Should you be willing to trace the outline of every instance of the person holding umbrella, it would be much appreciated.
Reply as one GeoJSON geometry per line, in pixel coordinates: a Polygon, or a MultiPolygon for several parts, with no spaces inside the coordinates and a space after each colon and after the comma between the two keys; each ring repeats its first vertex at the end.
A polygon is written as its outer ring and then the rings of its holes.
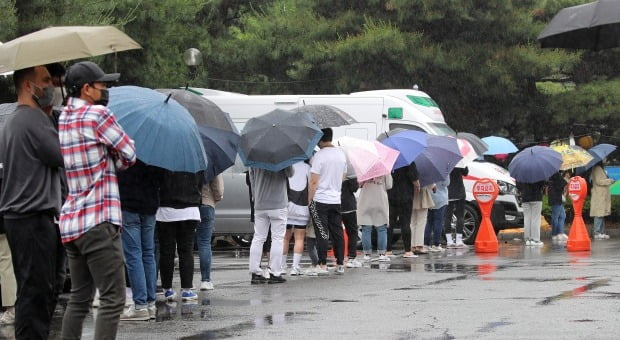
{"type": "Polygon", "coordinates": [[[100,305],[94,331],[95,338],[115,338],[119,321],[125,302],[125,282],[124,263],[120,235],[122,220],[121,205],[116,173],[133,165],[136,160],[136,151],[133,142],[117,122],[114,114],[107,108],[108,96],[107,83],[118,80],[119,74],[105,74],[97,64],[86,61],[74,64],[67,70],[66,81],[69,98],[59,118],[59,140],[67,177],[69,193],[61,211],[60,220],[61,237],[68,256],[73,286],[70,299],[63,319],[62,338],[76,339],[81,337],[83,322],[90,309],[96,286],[100,291],[100,305]]]}
{"type": "Polygon", "coordinates": [[[524,218],[524,241],[526,246],[542,246],[545,244],[540,239],[541,214],[542,208],[542,198],[545,185],[545,181],[541,181],[533,183],[526,183],[517,181],[517,188],[521,194],[522,203],[524,218]]]}
{"type": "Polygon", "coordinates": [[[387,226],[389,219],[389,204],[387,190],[391,189],[393,184],[392,175],[387,175],[370,179],[359,184],[361,188],[357,210],[357,221],[362,227],[362,241],[364,253],[364,259],[369,261],[372,253],[371,233],[374,226],[377,231],[377,250],[380,262],[389,262],[390,258],[386,254],[387,244],[388,240],[387,233],[387,226]]]}
{"type": "Polygon", "coordinates": [[[594,165],[590,176],[592,185],[591,194],[590,216],[594,218],[593,231],[594,239],[609,239],[609,235],[605,234],[605,216],[609,216],[611,213],[611,197],[610,186],[616,181],[613,179],[608,177],[603,167],[606,160],[605,158],[594,165]]]}

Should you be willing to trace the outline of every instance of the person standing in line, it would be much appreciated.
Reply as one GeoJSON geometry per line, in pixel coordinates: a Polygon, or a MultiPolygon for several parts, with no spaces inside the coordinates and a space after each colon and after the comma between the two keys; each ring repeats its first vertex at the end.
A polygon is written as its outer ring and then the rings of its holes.
{"type": "MultiPolygon", "coordinates": [[[[318,263],[318,258],[316,246],[316,238],[314,225],[313,225],[311,220],[307,223],[305,235],[306,235],[306,246],[309,256],[311,260],[311,264],[309,268],[307,268],[304,274],[307,276],[317,276],[319,275],[317,271],[318,263]]],[[[327,274],[326,272],[321,275],[327,274]]]]}
{"type": "MultiPolygon", "coordinates": [[[[1,298],[2,306],[6,309],[0,318],[0,326],[5,325],[13,325],[15,322],[15,306],[17,290],[17,285],[14,272],[11,255],[11,252],[6,235],[3,218],[0,215],[0,280],[1,298]]],[[[2,174],[0,171],[0,192],[2,185],[2,174]]]]}
{"type": "Polygon", "coordinates": [[[172,287],[175,254],[178,253],[179,259],[179,268],[181,283],[181,298],[183,302],[197,300],[197,294],[193,291],[194,259],[193,255],[194,237],[197,225],[201,221],[199,207],[201,203],[201,185],[203,173],[173,172],[166,172],[163,177],[160,189],[160,206],[156,214],[156,223],[157,235],[160,246],[160,276],[165,299],[169,301],[176,301],[177,293],[172,287]]]}
{"type": "Polygon", "coordinates": [[[107,83],[118,80],[120,74],[105,74],[97,64],[87,61],[74,64],[68,69],[66,79],[69,98],[59,118],[59,138],[66,171],[69,193],[61,211],[60,220],[61,237],[68,256],[72,282],[71,296],[63,319],[62,339],[76,339],[81,337],[83,322],[90,309],[95,291],[95,287],[99,288],[101,304],[97,314],[94,333],[95,339],[112,339],[116,337],[118,325],[125,302],[125,273],[120,231],[122,216],[116,171],[126,169],[135,163],[136,157],[134,143],[118,124],[114,115],[106,106],[108,102],[107,83]]]}
{"type": "Polygon", "coordinates": [[[594,218],[593,229],[593,235],[594,239],[610,239],[609,235],[605,233],[605,217],[611,215],[611,196],[610,187],[616,180],[609,178],[603,166],[607,159],[605,159],[595,164],[592,169],[591,176],[592,189],[591,191],[590,216],[594,218]]]}
{"type": "Polygon", "coordinates": [[[464,213],[466,194],[463,179],[463,177],[468,175],[468,168],[466,167],[462,168],[456,167],[450,172],[450,183],[448,187],[448,206],[446,212],[444,227],[447,243],[446,248],[463,248],[467,247],[463,241],[464,213]],[[456,238],[453,237],[451,225],[453,216],[456,216],[456,238]]]}
{"type": "Polygon", "coordinates": [[[288,179],[288,207],[286,232],[284,237],[282,263],[282,273],[286,273],[286,261],[289,248],[290,239],[294,234],[293,264],[291,270],[290,275],[295,276],[302,275],[300,264],[304,248],[305,230],[309,220],[308,197],[308,187],[310,166],[305,161],[293,164],[294,175],[288,179]]]}
{"type": "Polygon", "coordinates": [[[358,232],[357,213],[357,202],[354,194],[358,190],[359,186],[356,178],[351,178],[344,181],[343,180],[341,192],[341,201],[342,219],[348,238],[348,244],[347,255],[348,259],[346,265],[347,268],[357,268],[362,267],[362,263],[356,259],[357,253],[358,232]]]}
{"type": "Polygon", "coordinates": [[[282,283],[287,281],[281,276],[283,244],[283,239],[286,231],[288,198],[287,193],[287,178],[292,177],[294,173],[293,167],[291,166],[277,172],[256,168],[249,168],[249,176],[254,197],[254,216],[255,220],[254,227],[254,234],[250,248],[249,269],[251,276],[251,284],[272,283],[282,283]],[[270,230],[271,232],[271,245],[269,258],[269,279],[261,271],[260,264],[263,251],[263,246],[270,230]]]}
{"type": "Polygon", "coordinates": [[[389,220],[389,206],[387,190],[392,189],[392,178],[390,174],[365,181],[360,184],[361,187],[357,211],[357,221],[362,227],[362,241],[364,253],[364,260],[368,261],[371,259],[372,249],[371,236],[372,228],[375,227],[377,231],[377,249],[380,262],[389,262],[390,258],[386,254],[387,244],[388,240],[387,235],[387,224],[389,220]]]}
{"type": "Polygon", "coordinates": [[[123,228],[121,238],[125,259],[127,274],[131,288],[133,305],[121,315],[121,320],[126,321],[147,320],[155,318],[156,310],[155,304],[156,298],[157,272],[154,247],[155,233],[155,215],[159,206],[159,189],[163,173],[162,169],[147,165],[138,159],[135,165],[125,171],[119,173],[118,178],[122,212],[123,228]]]}
{"type": "MultiPolygon", "coordinates": [[[[47,339],[52,315],[55,309],[55,298],[56,252],[58,240],[57,228],[54,224],[54,218],[59,214],[61,203],[61,193],[60,174],[64,165],[58,139],[58,133],[49,117],[42,109],[51,106],[54,89],[51,77],[45,65],[14,71],[13,78],[18,98],[14,116],[7,121],[0,138],[0,162],[3,168],[3,183],[0,194],[0,213],[3,217],[6,236],[10,250],[17,287],[17,299],[15,305],[15,339],[47,339]]],[[[6,289],[11,289],[8,283],[6,289]]]]}
{"type": "Polygon", "coordinates": [[[448,176],[445,180],[435,183],[435,187],[432,191],[432,198],[435,206],[428,211],[427,223],[425,228],[424,239],[424,243],[429,247],[431,252],[442,252],[446,250],[440,245],[443,230],[445,214],[448,204],[448,186],[450,183],[450,179],[448,176]]]}
{"type": "Polygon", "coordinates": [[[524,241],[526,246],[542,246],[544,245],[540,238],[541,213],[542,209],[542,196],[545,185],[544,181],[533,183],[527,183],[517,182],[517,188],[521,194],[522,203],[524,218],[524,241]]]}
{"type": "Polygon", "coordinates": [[[201,282],[200,291],[213,290],[214,286],[211,277],[212,250],[211,248],[212,236],[215,219],[215,204],[223,199],[224,191],[224,183],[222,174],[219,174],[210,181],[206,181],[202,186],[202,203],[199,209],[201,220],[196,230],[201,272],[201,282]]]}
{"type": "Polygon", "coordinates": [[[392,172],[393,184],[392,188],[387,191],[389,200],[389,223],[387,245],[387,255],[392,255],[392,244],[393,230],[398,226],[400,227],[404,248],[403,258],[411,258],[416,257],[411,248],[411,217],[413,209],[413,201],[416,190],[419,190],[419,179],[416,164],[413,162],[407,166],[397,169],[392,172]]]}
{"type": "Polygon", "coordinates": [[[347,172],[347,162],[343,151],[332,145],[333,131],[330,127],[320,130],[324,133],[318,144],[320,149],[314,156],[312,160],[311,175],[308,197],[311,218],[314,225],[317,238],[317,251],[319,259],[319,267],[316,272],[321,275],[327,274],[327,255],[329,239],[331,237],[337,264],[336,274],[344,274],[344,241],[342,229],[341,202],[341,192],[342,182],[347,172]]]}
{"type": "Polygon", "coordinates": [[[551,223],[552,227],[552,241],[555,242],[567,241],[568,237],[564,232],[564,227],[566,216],[564,207],[564,203],[566,192],[566,187],[570,177],[568,172],[561,171],[554,174],[549,180],[549,185],[547,189],[548,199],[548,203],[552,209],[551,223]]]}
{"type": "Polygon", "coordinates": [[[413,253],[417,255],[428,254],[428,248],[424,245],[425,231],[429,209],[434,207],[434,204],[432,196],[432,192],[435,186],[434,184],[430,184],[419,189],[414,196],[412,204],[413,208],[411,218],[412,241],[413,253]]]}

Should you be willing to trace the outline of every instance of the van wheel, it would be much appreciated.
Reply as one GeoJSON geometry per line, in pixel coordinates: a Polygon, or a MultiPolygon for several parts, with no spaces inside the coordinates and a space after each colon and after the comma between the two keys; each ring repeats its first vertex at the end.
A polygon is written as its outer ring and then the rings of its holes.
{"type": "Polygon", "coordinates": [[[241,235],[233,235],[232,238],[239,246],[244,247],[250,247],[252,240],[252,235],[250,234],[243,234],[241,235]]]}
{"type": "Polygon", "coordinates": [[[470,245],[474,243],[478,230],[480,222],[479,214],[476,207],[469,204],[465,204],[464,215],[463,242],[470,245]]]}

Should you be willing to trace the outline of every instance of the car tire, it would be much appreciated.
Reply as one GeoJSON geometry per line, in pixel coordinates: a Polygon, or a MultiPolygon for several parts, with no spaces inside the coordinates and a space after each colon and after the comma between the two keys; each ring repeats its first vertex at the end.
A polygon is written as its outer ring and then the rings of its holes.
{"type": "Polygon", "coordinates": [[[471,204],[465,204],[464,215],[463,242],[470,245],[474,243],[478,230],[480,223],[480,216],[477,207],[471,204]]]}

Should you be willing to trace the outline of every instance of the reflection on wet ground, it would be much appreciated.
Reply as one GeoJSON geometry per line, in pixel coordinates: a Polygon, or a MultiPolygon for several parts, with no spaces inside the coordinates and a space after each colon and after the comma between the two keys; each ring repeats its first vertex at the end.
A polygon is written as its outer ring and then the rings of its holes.
{"type": "Polygon", "coordinates": [[[607,286],[611,280],[609,279],[600,279],[602,280],[597,280],[593,282],[583,286],[578,287],[572,290],[563,292],[561,294],[546,298],[538,303],[540,305],[548,305],[556,301],[564,299],[573,298],[578,296],[590,290],[598,288],[603,286],[607,286]]]}

